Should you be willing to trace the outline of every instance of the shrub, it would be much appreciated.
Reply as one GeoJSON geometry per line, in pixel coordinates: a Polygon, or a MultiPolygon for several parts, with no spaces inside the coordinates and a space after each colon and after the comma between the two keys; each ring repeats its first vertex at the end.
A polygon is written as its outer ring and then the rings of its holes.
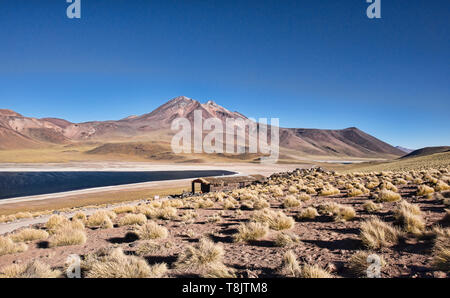
{"type": "Polygon", "coordinates": [[[250,222],[248,223],[243,223],[238,227],[238,231],[234,236],[234,241],[237,242],[245,242],[258,240],[264,237],[268,234],[269,230],[268,223],[250,222]]]}
{"type": "Polygon", "coordinates": [[[434,190],[435,188],[435,191],[445,191],[450,189],[450,186],[446,183],[440,180],[436,183],[434,190]]]}
{"type": "Polygon", "coordinates": [[[49,265],[42,263],[38,261],[34,261],[27,264],[14,264],[7,266],[3,268],[0,273],[0,278],[57,278],[62,276],[61,272],[57,270],[52,270],[49,265]]]}
{"type": "Polygon", "coordinates": [[[369,213],[373,213],[381,210],[383,206],[380,202],[380,204],[377,204],[372,201],[368,201],[363,204],[363,209],[369,213]]]}
{"type": "Polygon", "coordinates": [[[209,268],[217,264],[222,264],[224,253],[223,247],[219,244],[215,244],[211,241],[203,237],[195,247],[189,246],[180,254],[174,266],[179,269],[202,269],[209,268]]]}
{"type": "Polygon", "coordinates": [[[301,202],[297,200],[294,196],[290,195],[291,196],[288,196],[284,199],[283,204],[284,208],[288,208],[299,207],[301,204],[301,202]]]}
{"type": "Polygon", "coordinates": [[[378,194],[378,196],[376,200],[378,202],[392,202],[397,201],[401,199],[401,195],[393,191],[386,189],[382,189],[378,194]]]}
{"type": "Polygon", "coordinates": [[[23,252],[27,250],[28,248],[27,244],[21,243],[15,243],[8,237],[0,236],[0,256],[8,254],[11,254],[23,252]]]}
{"type": "Polygon", "coordinates": [[[254,200],[253,205],[253,209],[256,210],[260,210],[265,208],[269,208],[270,206],[270,205],[266,200],[261,198],[258,198],[254,200]]]}
{"type": "Polygon", "coordinates": [[[319,215],[318,211],[314,208],[312,207],[308,207],[308,208],[301,210],[300,213],[297,214],[297,219],[301,220],[308,219],[314,219],[319,215]]]}
{"type": "Polygon", "coordinates": [[[66,246],[76,245],[80,245],[85,243],[87,239],[86,233],[84,231],[76,229],[73,229],[69,227],[65,227],[63,228],[59,228],[55,233],[49,240],[49,246],[51,247],[66,246]]]}
{"type": "Polygon", "coordinates": [[[151,221],[153,222],[147,222],[147,223],[143,225],[138,227],[135,231],[139,238],[143,240],[162,239],[167,238],[168,234],[168,230],[164,227],[159,225],[155,222],[151,221]]]}
{"type": "MultiPolygon", "coordinates": [[[[368,257],[372,254],[371,252],[363,251],[359,251],[352,255],[353,256],[349,259],[348,266],[349,270],[354,274],[357,276],[362,277],[367,277],[367,271],[368,267],[373,263],[368,263],[368,257]]],[[[380,263],[381,267],[380,269],[386,265],[386,264],[382,257],[380,257],[381,265],[380,263]]]]}
{"type": "Polygon", "coordinates": [[[147,221],[147,217],[143,214],[126,214],[125,216],[119,219],[118,224],[119,226],[136,225],[134,224],[140,225],[144,225],[147,221]]]}
{"type": "Polygon", "coordinates": [[[97,255],[89,257],[84,261],[82,265],[87,271],[86,276],[88,278],[160,278],[164,276],[168,269],[166,264],[164,263],[149,266],[146,261],[142,258],[134,256],[126,256],[121,248],[116,248],[111,250],[104,255],[97,255]]]}
{"type": "Polygon", "coordinates": [[[360,229],[361,229],[360,236],[363,243],[367,248],[372,249],[379,249],[383,247],[388,247],[394,245],[398,243],[399,231],[391,225],[382,221],[378,218],[372,218],[362,223],[360,229]]]}
{"type": "Polygon", "coordinates": [[[48,239],[49,235],[46,231],[42,230],[34,229],[30,228],[26,228],[18,232],[16,232],[9,237],[15,242],[28,242],[38,240],[43,240],[48,239]]]}

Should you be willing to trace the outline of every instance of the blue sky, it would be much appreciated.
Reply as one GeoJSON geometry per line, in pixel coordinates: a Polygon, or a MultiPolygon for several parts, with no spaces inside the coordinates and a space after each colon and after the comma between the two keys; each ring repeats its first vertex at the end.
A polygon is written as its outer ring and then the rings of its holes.
{"type": "Polygon", "coordinates": [[[389,143],[414,148],[436,145],[450,145],[450,20],[450,1],[396,0],[382,0],[382,20],[370,20],[365,16],[366,0],[337,1],[245,0],[82,0],[82,19],[70,20],[65,16],[66,0],[0,0],[0,108],[9,108],[27,116],[64,118],[74,122],[123,118],[129,115],[147,113],[175,96],[184,95],[204,102],[211,99],[231,110],[236,110],[250,117],[278,117],[282,126],[338,129],[355,126],[389,143]]]}

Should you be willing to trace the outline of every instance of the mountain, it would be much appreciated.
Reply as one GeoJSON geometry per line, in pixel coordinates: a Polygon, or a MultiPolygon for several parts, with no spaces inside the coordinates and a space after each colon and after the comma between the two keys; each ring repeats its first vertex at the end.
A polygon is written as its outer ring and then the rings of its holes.
{"type": "Polygon", "coordinates": [[[404,153],[408,154],[414,151],[414,149],[409,149],[404,147],[398,146],[396,146],[396,148],[404,152],[404,153]]]}
{"type": "MultiPolygon", "coordinates": [[[[172,121],[179,117],[184,117],[193,122],[195,110],[201,110],[203,119],[214,117],[220,119],[224,122],[226,118],[241,119],[247,119],[247,117],[237,112],[230,111],[212,101],[203,104],[195,100],[182,96],[171,100],[149,113],[138,116],[134,115],[115,121],[95,121],[80,123],[72,123],[66,120],[57,118],[44,118],[40,119],[27,117],[10,110],[0,110],[0,149],[16,149],[45,147],[51,145],[63,145],[68,146],[72,144],[99,143],[99,147],[89,151],[90,154],[107,154],[116,152],[122,154],[129,152],[134,152],[139,155],[145,152],[146,156],[155,156],[147,152],[155,152],[161,149],[161,144],[166,151],[171,138],[174,133],[170,129],[172,121]],[[146,145],[150,140],[152,145],[146,145]]],[[[397,157],[405,154],[404,152],[354,127],[340,130],[330,130],[291,128],[280,128],[280,143],[281,149],[291,156],[325,156],[348,157],[397,157]]]]}
{"type": "Polygon", "coordinates": [[[413,151],[410,153],[402,157],[402,159],[417,157],[426,156],[438,153],[449,152],[450,152],[450,146],[441,146],[437,147],[427,147],[413,151]]]}

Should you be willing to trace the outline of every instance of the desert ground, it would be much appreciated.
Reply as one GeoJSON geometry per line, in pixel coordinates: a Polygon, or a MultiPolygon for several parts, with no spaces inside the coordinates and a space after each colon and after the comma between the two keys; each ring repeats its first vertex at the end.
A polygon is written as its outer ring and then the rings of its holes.
{"type": "MultiPolygon", "coordinates": [[[[0,274],[4,277],[64,277],[68,266],[67,257],[73,253],[81,256],[82,277],[334,277],[366,277],[373,268],[375,256],[379,270],[380,277],[435,278],[448,277],[449,268],[450,220],[450,175],[447,158],[437,156],[431,169],[429,160],[423,162],[423,157],[389,165],[392,171],[371,171],[370,167],[381,165],[365,165],[367,172],[359,165],[349,166],[338,171],[307,167],[299,170],[274,168],[279,174],[271,175],[265,183],[257,184],[227,192],[208,193],[181,197],[142,198],[132,202],[50,210],[34,217],[39,220],[25,226],[18,224],[31,216],[25,212],[1,216],[5,226],[17,224],[0,238],[0,274]],[[351,167],[357,167],[362,171],[354,171],[351,167]],[[417,169],[408,169],[413,163],[417,169]]],[[[239,169],[243,173],[255,171],[255,164],[239,169]]]]}

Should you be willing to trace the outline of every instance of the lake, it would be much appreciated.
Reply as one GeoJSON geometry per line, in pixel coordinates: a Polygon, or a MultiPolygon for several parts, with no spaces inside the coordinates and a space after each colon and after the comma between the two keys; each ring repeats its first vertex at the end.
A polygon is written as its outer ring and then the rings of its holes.
{"type": "Polygon", "coordinates": [[[194,170],[192,171],[163,171],[131,172],[58,172],[0,172],[0,199],[46,194],[78,190],[99,187],[113,186],[138,183],[156,181],[183,179],[228,175],[236,174],[234,172],[218,170],[194,170]]]}

